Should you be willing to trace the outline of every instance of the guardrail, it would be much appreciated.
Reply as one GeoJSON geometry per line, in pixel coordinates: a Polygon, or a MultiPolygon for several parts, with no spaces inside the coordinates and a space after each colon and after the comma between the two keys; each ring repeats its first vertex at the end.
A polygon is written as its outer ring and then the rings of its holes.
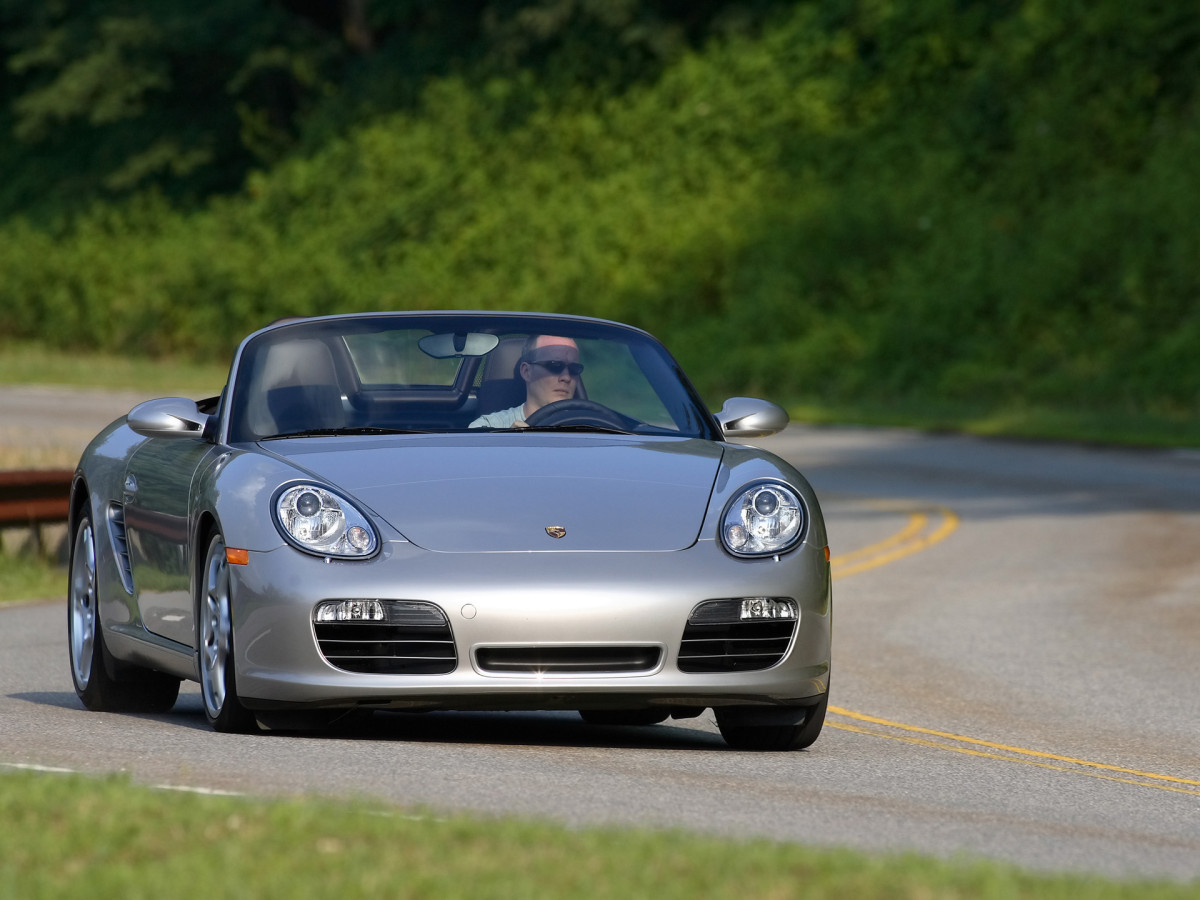
{"type": "Polygon", "coordinates": [[[13,470],[0,472],[0,527],[16,527],[23,526],[36,529],[45,524],[65,523],[69,517],[69,498],[73,472],[69,470],[13,470]]]}

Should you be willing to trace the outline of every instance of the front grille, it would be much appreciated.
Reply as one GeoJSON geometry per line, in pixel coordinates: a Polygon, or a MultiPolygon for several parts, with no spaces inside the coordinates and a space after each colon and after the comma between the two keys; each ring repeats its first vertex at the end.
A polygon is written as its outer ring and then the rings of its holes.
{"type": "Polygon", "coordinates": [[[379,601],[385,611],[384,621],[355,620],[313,623],[320,652],[331,665],[350,672],[386,675],[437,675],[451,673],[457,666],[457,656],[451,628],[443,612],[431,604],[408,601],[379,601]]]}
{"type": "Polygon", "coordinates": [[[797,624],[796,618],[738,618],[743,599],[732,600],[710,601],[697,607],[685,628],[679,652],[678,667],[684,673],[701,673],[751,671],[766,669],[780,662],[790,646],[797,624]]]}
{"type": "Polygon", "coordinates": [[[662,648],[653,646],[559,646],[551,647],[528,646],[524,647],[483,647],[476,650],[476,662],[481,671],[508,674],[591,674],[645,672],[655,670],[661,662],[662,648]]]}

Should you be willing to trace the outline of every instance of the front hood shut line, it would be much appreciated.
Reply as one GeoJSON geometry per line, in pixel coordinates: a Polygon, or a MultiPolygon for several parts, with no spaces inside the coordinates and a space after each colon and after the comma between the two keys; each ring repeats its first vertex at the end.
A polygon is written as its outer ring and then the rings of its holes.
{"type": "Polygon", "coordinates": [[[276,444],[271,448],[344,490],[419,547],[437,552],[674,551],[693,545],[698,537],[721,462],[722,446],[701,439],[634,439],[595,435],[445,435],[349,441],[345,438],[297,441],[286,448],[276,444]]]}

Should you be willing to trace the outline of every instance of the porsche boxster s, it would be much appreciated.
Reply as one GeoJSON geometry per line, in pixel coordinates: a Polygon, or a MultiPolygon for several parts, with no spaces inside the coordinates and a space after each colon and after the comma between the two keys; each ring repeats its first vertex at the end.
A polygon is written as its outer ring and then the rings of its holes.
{"type": "Polygon", "coordinates": [[[733,441],[774,433],[788,423],[785,411],[765,401],[734,397],[712,415],[668,351],[644,331],[594,318],[511,313],[365,313],[279,321],[250,335],[237,347],[222,395],[201,402],[172,397],[143,403],[102,431],[87,447],[74,475],[70,517],[68,645],[74,687],[88,710],[166,711],[175,704],[182,679],[198,681],[207,719],[220,732],[288,728],[361,710],[576,710],[590,723],[646,725],[713,712],[726,743],[737,749],[782,750],[808,747],[821,733],[829,690],[832,592],[826,531],[817,498],[801,473],[771,453],[733,441]]]}

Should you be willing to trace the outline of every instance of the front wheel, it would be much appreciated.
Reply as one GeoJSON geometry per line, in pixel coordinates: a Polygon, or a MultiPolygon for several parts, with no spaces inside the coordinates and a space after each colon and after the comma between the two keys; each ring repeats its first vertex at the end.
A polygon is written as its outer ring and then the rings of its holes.
{"type": "Polygon", "coordinates": [[[80,516],[70,554],[68,596],[68,646],[74,689],[86,708],[95,711],[160,713],[170,710],[176,702],[180,685],[179,679],[141,667],[119,663],[111,657],[106,647],[100,618],[96,539],[90,516],[86,511],[80,516]]]}
{"type": "Polygon", "coordinates": [[[214,534],[210,540],[205,559],[197,605],[198,628],[197,666],[206,716],[211,726],[219,732],[245,733],[257,730],[256,718],[240,702],[237,692],[229,565],[226,558],[226,548],[221,534],[214,534]]]}
{"type": "MultiPolygon", "coordinates": [[[[771,714],[754,711],[748,715],[745,708],[719,708],[715,710],[718,727],[727,744],[733,749],[755,751],[784,751],[804,749],[816,741],[822,729],[828,704],[828,690],[817,705],[807,708],[801,721],[797,723],[774,723],[769,721],[771,714]],[[755,722],[755,715],[763,716],[762,720],[755,722]]],[[[780,709],[781,717],[786,717],[788,711],[780,709]]]]}

